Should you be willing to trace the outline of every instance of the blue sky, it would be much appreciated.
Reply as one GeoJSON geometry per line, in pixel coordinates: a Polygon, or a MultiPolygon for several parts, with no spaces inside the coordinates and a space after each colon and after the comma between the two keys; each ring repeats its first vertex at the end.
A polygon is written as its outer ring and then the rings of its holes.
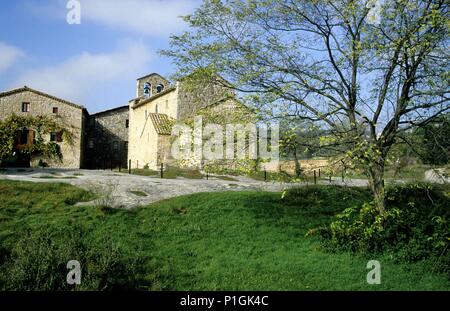
{"type": "Polygon", "coordinates": [[[168,46],[170,35],[182,32],[188,26],[178,17],[190,13],[200,4],[202,0],[78,0],[81,4],[81,25],[69,25],[66,20],[68,10],[66,6],[69,0],[0,0],[0,92],[25,85],[41,90],[85,106],[91,113],[126,104],[135,96],[136,78],[155,71],[169,77],[175,70],[170,61],[158,55],[157,51],[168,46]]]}

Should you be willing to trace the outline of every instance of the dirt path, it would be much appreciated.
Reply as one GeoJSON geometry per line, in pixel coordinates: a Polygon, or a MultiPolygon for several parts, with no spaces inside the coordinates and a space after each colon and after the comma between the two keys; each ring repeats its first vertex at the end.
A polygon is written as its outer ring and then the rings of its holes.
{"type": "MultiPolygon", "coordinates": [[[[287,183],[257,181],[244,177],[233,177],[236,181],[219,180],[211,176],[209,180],[203,179],[187,179],[183,178],[171,179],[163,179],[153,176],[148,177],[108,171],[74,170],[48,169],[27,169],[23,170],[9,169],[0,173],[0,179],[16,180],[34,182],[59,182],[68,183],[99,194],[101,198],[96,203],[103,203],[116,208],[131,208],[182,195],[203,192],[239,191],[249,190],[272,191],[276,192],[291,187],[303,186],[307,183],[285,184],[287,183]]],[[[353,186],[367,186],[367,180],[354,180],[343,182],[339,179],[332,180],[331,184],[335,184],[353,186]]],[[[328,181],[320,181],[319,184],[330,184],[328,181]]]]}

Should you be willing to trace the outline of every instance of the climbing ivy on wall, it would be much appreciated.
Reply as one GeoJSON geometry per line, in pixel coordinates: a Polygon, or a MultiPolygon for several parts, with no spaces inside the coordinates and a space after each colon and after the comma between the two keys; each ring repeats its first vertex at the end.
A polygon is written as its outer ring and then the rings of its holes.
{"type": "Polygon", "coordinates": [[[23,116],[13,115],[1,121],[0,122],[0,161],[17,153],[33,155],[40,155],[51,158],[56,158],[61,159],[62,157],[60,146],[56,143],[44,138],[46,135],[50,135],[50,133],[58,133],[64,141],[70,144],[72,143],[72,134],[65,126],[58,123],[52,118],[45,116],[38,116],[34,117],[30,116],[23,116]],[[17,138],[19,134],[23,129],[32,130],[36,134],[32,143],[22,144],[18,149],[17,142],[17,138]]]}

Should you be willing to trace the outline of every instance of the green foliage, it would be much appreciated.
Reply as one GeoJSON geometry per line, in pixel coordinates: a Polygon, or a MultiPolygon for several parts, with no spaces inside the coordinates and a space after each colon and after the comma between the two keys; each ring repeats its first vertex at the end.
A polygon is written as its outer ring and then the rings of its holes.
{"type": "Polygon", "coordinates": [[[450,115],[446,114],[437,118],[432,122],[410,132],[406,132],[399,136],[396,142],[389,152],[388,161],[399,170],[406,168],[412,164],[415,164],[420,161],[431,166],[446,165],[450,160],[450,140],[447,138],[450,137],[450,115]]]}
{"type": "MultiPolygon", "coordinates": [[[[304,187],[297,190],[295,198],[280,199],[280,193],[246,192],[203,193],[174,198],[131,210],[112,209],[104,210],[90,206],[76,206],[63,203],[69,198],[82,197],[85,191],[66,184],[32,183],[0,181],[0,270],[1,288],[28,289],[61,288],[68,271],[65,267],[68,258],[79,260],[82,265],[82,285],[74,289],[213,290],[374,290],[373,286],[366,283],[367,256],[344,252],[329,253],[320,243],[320,239],[305,236],[309,229],[328,224],[334,215],[350,204],[359,205],[368,199],[367,190],[339,187],[304,187]],[[28,282],[40,283],[40,288],[28,282]],[[22,270],[28,273],[11,274],[22,270]],[[19,250],[18,242],[25,250],[19,250]],[[37,271],[36,264],[43,270],[37,271]]],[[[379,257],[383,262],[383,282],[376,288],[383,290],[448,290],[449,282],[444,275],[429,271],[430,261],[419,262],[412,265],[396,263],[386,254],[379,257]]]]}
{"type": "Polygon", "coordinates": [[[291,205],[300,206],[306,208],[318,205],[330,215],[334,215],[349,206],[349,205],[358,204],[364,201],[370,194],[368,190],[363,188],[353,188],[341,186],[307,186],[304,187],[288,189],[283,197],[283,203],[291,205]]]}
{"type": "MultiPolygon", "coordinates": [[[[226,95],[221,93],[222,86],[212,85],[211,88],[219,88],[215,95],[220,101],[209,101],[199,89],[198,93],[204,103],[202,103],[195,112],[195,117],[201,117],[203,129],[208,125],[218,125],[223,130],[211,131],[208,136],[205,131],[202,136],[203,146],[211,145],[211,149],[222,148],[222,154],[218,155],[216,159],[207,159],[204,157],[198,160],[192,151],[194,148],[194,140],[186,141],[185,149],[189,151],[174,162],[175,165],[184,168],[196,167],[201,160],[207,171],[219,173],[223,169],[233,167],[240,171],[248,171],[253,170],[257,167],[260,160],[249,159],[248,155],[249,149],[248,143],[244,145],[243,150],[237,150],[239,147],[236,136],[234,140],[234,149],[242,152],[246,155],[244,159],[231,159],[225,160],[225,153],[227,146],[227,127],[230,125],[235,125],[239,128],[234,133],[245,133],[245,140],[248,141],[249,132],[252,128],[245,128],[240,132],[239,126],[245,127],[255,125],[258,119],[258,115],[233,95],[229,94],[229,90],[225,88],[226,95]],[[217,137],[221,137],[217,141],[213,139],[217,137]],[[231,106],[226,106],[230,100],[231,106]],[[223,107],[219,106],[221,103],[226,105],[223,107]]],[[[196,72],[184,78],[183,79],[183,85],[194,85],[203,87],[205,78],[196,72]]],[[[195,122],[194,116],[190,116],[182,120],[183,124],[187,125],[193,134],[195,122]]],[[[179,138],[173,135],[172,142],[179,138]]],[[[209,84],[213,83],[210,80],[209,84]]]]}
{"type": "Polygon", "coordinates": [[[48,164],[41,159],[40,158],[38,165],[38,166],[43,168],[48,167],[48,164]]]}
{"type": "Polygon", "coordinates": [[[46,116],[39,116],[35,117],[29,116],[21,116],[13,115],[0,122],[0,161],[10,156],[15,152],[33,155],[41,155],[52,158],[57,158],[61,159],[62,156],[60,148],[58,144],[44,140],[43,136],[55,132],[60,133],[64,141],[70,144],[72,141],[72,134],[68,129],[51,118],[46,116]],[[33,143],[22,145],[19,150],[16,147],[16,138],[19,132],[24,129],[29,129],[35,131],[36,135],[33,143]]]}
{"type": "Polygon", "coordinates": [[[440,165],[449,163],[450,159],[450,115],[448,114],[441,117],[431,124],[429,124],[424,127],[417,130],[418,133],[422,135],[422,140],[421,145],[423,152],[422,157],[423,161],[427,164],[440,165]]]}
{"type": "Polygon", "coordinates": [[[224,160],[208,161],[208,163],[204,165],[204,170],[209,173],[220,174],[248,176],[260,171],[260,160],[244,159],[240,159],[236,160],[224,160]]]}
{"type": "Polygon", "coordinates": [[[133,289],[137,281],[133,278],[138,275],[136,264],[142,264],[142,259],[137,256],[133,258],[124,258],[121,247],[107,236],[98,241],[85,239],[86,233],[82,227],[72,226],[57,227],[55,226],[29,231],[16,243],[2,264],[0,282],[3,290],[41,290],[45,291],[66,290],[104,290],[133,289]],[[82,284],[75,286],[67,284],[66,277],[68,270],[66,266],[69,260],[77,260],[81,263],[82,277],[82,284]]]}
{"type": "Polygon", "coordinates": [[[413,262],[431,257],[436,259],[441,269],[449,266],[450,262],[450,255],[449,251],[450,239],[450,198],[443,193],[442,189],[436,189],[429,185],[423,184],[412,184],[401,186],[395,186],[387,189],[386,200],[386,212],[382,217],[377,211],[373,202],[367,202],[363,204],[356,204],[340,213],[330,225],[320,229],[321,235],[327,240],[327,244],[333,248],[344,249],[355,251],[378,253],[389,251],[395,253],[397,257],[408,262],[413,262]]]}
{"type": "MultiPolygon", "coordinates": [[[[208,1],[203,2],[192,14],[183,18],[190,26],[186,32],[171,38],[170,48],[162,52],[164,56],[169,56],[177,66],[179,76],[197,72],[208,77],[210,72],[218,73],[229,81],[234,89],[244,94],[253,107],[266,118],[281,120],[292,118],[298,121],[311,121],[319,128],[328,132],[319,139],[320,146],[326,146],[340,157],[349,149],[346,159],[350,167],[361,166],[368,174],[380,213],[384,211],[382,196],[384,192],[383,173],[387,155],[398,135],[407,130],[425,124],[449,109],[448,98],[449,73],[448,68],[448,35],[449,29],[448,6],[445,1],[381,1],[380,23],[375,25],[366,1],[320,1],[314,0],[292,1],[275,0],[243,1],[226,0],[208,1]]],[[[286,139],[287,146],[293,139],[286,139]]]]}

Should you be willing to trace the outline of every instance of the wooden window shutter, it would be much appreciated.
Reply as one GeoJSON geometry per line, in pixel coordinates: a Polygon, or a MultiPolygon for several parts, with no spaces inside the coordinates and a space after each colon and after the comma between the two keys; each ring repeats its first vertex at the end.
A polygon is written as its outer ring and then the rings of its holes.
{"type": "Polygon", "coordinates": [[[28,130],[27,144],[33,144],[35,139],[35,131],[33,130],[28,130]]]}

